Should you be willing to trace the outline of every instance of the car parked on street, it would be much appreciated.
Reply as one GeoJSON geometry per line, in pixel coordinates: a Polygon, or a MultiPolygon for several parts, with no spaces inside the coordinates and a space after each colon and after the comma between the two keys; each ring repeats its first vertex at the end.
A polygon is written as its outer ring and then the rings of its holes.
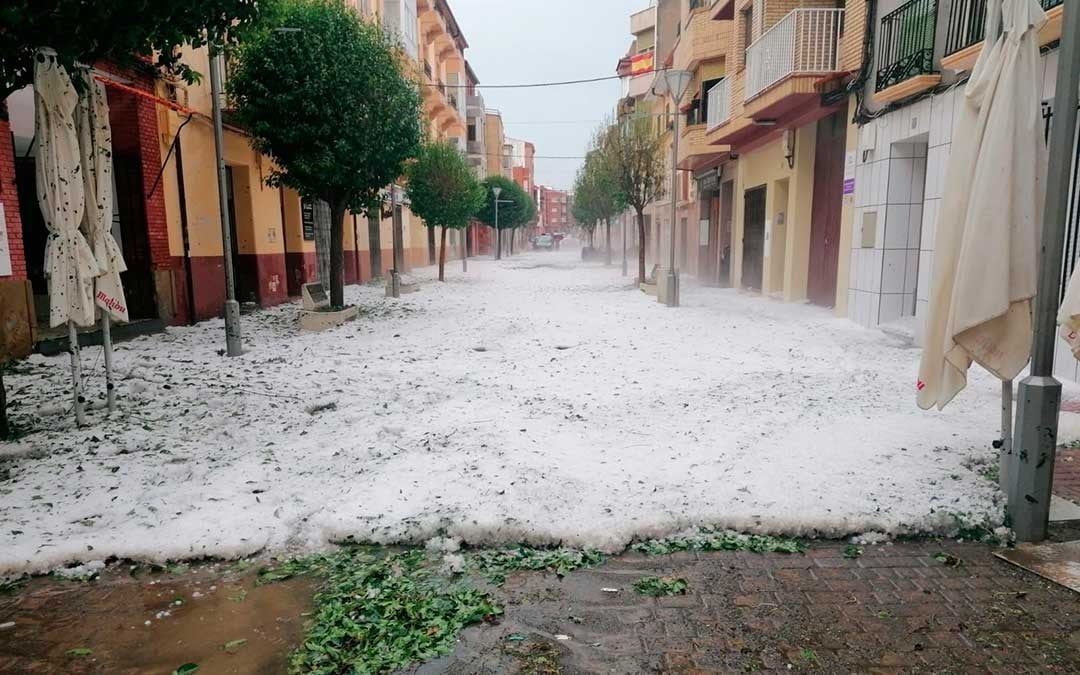
{"type": "Polygon", "coordinates": [[[532,241],[534,250],[551,250],[554,246],[554,238],[548,234],[542,234],[534,237],[532,241]]]}

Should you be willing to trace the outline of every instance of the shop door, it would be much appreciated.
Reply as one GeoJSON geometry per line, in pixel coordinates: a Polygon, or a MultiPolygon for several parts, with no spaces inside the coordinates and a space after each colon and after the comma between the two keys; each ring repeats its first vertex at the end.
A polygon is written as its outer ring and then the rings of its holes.
{"type": "Polygon", "coordinates": [[[743,250],[742,273],[741,283],[744,288],[755,290],[760,290],[762,286],[764,242],[765,234],[766,188],[762,186],[745,192],[743,250]]]}
{"type": "Polygon", "coordinates": [[[142,164],[138,155],[116,153],[113,160],[116,201],[113,219],[113,231],[119,241],[127,268],[126,272],[121,273],[121,280],[128,305],[129,317],[131,321],[158,318],[145,210],[142,175],[142,164]]]}
{"type": "Polygon", "coordinates": [[[831,307],[835,305],[837,282],[846,134],[846,114],[839,112],[819,120],[817,127],[810,248],[808,272],[808,296],[811,302],[820,306],[831,307]]]}
{"type": "Polygon", "coordinates": [[[732,284],[731,273],[731,259],[734,181],[727,181],[722,183],[718,210],[719,232],[719,244],[720,248],[719,255],[718,281],[723,286],[728,286],[732,284]]]}

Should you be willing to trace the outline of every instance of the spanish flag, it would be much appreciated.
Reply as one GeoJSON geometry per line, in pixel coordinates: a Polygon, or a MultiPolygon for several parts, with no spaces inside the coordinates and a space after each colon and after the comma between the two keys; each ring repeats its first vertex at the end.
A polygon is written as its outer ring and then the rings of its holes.
{"type": "Polygon", "coordinates": [[[654,52],[648,52],[632,57],[631,62],[631,75],[636,76],[654,71],[654,52]]]}

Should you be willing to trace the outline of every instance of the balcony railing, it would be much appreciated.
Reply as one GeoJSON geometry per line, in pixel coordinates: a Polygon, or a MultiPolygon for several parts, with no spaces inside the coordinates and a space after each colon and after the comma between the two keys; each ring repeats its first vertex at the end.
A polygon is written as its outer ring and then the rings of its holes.
{"type": "Polygon", "coordinates": [[[750,100],[783,79],[796,74],[822,74],[834,72],[838,69],[839,53],[839,42],[844,14],[844,9],[797,9],[792,11],[763,34],[746,49],[745,99],[750,100]]]}
{"type": "Polygon", "coordinates": [[[710,89],[707,95],[707,104],[708,108],[707,117],[707,129],[711,130],[730,120],[731,106],[730,80],[725,78],[710,89]]]}
{"type": "Polygon", "coordinates": [[[916,76],[933,73],[937,7],[937,0],[910,0],[882,18],[879,36],[878,66],[875,90],[880,91],[916,76]]]}
{"type": "MultiPolygon", "coordinates": [[[[946,35],[945,56],[951,55],[984,41],[986,13],[986,0],[953,0],[950,11],[948,27],[946,35]]],[[[1064,0],[1039,0],[1044,10],[1049,10],[1062,4],[1064,0]]]]}

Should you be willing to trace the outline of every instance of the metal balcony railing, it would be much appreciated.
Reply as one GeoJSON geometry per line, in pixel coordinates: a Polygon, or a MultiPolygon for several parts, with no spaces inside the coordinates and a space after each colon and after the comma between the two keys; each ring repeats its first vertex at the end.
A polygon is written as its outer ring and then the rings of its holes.
{"type": "Polygon", "coordinates": [[[839,40],[843,23],[844,9],[795,9],[779,21],[750,45],[746,51],[745,99],[750,100],[778,82],[794,74],[823,74],[835,72],[839,65],[839,40]]]}
{"type": "MultiPolygon", "coordinates": [[[[948,24],[945,47],[945,56],[952,55],[985,40],[986,0],[953,0],[949,14],[948,24]]],[[[1044,10],[1050,10],[1062,4],[1063,0],[1039,0],[1044,10]]]]}
{"type": "Polygon", "coordinates": [[[878,65],[875,90],[880,91],[919,75],[930,74],[934,69],[934,48],[937,12],[937,0],[910,0],[882,18],[879,35],[878,65]]]}
{"type": "Polygon", "coordinates": [[[730,80],[725,78],[710,89],[707,95],[707,104],[708,108],[707,117],[707,129],[711,130],[728,121],[731,113],[731,99],[730,80]]]}

